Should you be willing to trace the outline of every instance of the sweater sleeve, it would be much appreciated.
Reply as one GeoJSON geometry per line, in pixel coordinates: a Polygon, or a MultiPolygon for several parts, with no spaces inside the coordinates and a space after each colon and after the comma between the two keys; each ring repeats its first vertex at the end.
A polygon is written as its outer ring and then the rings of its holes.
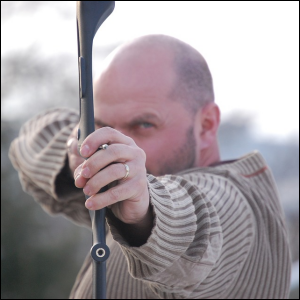
{"type": "Polygon", "coordinates": [[[158,298],[202,298],[205,291],[212,289],[215,283],[227,285],[228,277],[219,278],[217,269],[222,266],[224,270],[228,270],[233,281],[238,275],[241,264],[245,261],[253,239],[253,221],[251,211],[242,194],[224,178],[216,176],[206,176],[200,172],[194,176],[189,176],[189,181],[183,176],[170,175],[158,178],[148,174],[150,199],[154,214],[154,226],[151,234],[146,243],[139,247],[132,247],[122,236],[112,218],[109,222],[114,239],[119,243],[127,260],[130,273],[133,277],[144,281],[158,298]],[[230,250],[240,262],[233,265],[230,250]],[[224,227],[226,238],[226,246],[224,242],[224,227]]]}
{"type": "Polygon", "coordinates": [[[56,108],[41,113],[29,120],[21,127],[19,135],[11,144],[9,151],[9,157],[14,167],[18,172],[23,190],[32,196],[42,207],[47,212],[51,214],[56,214],[61,213],[76,223],[90,227],[90,218],[87,210],[84,206],[85,199],[81,189],[76,188],[68,167],[68,163],[66,142],[72,131],[78,122],[78,113],[74,110],[63,108],[56,108]]]}

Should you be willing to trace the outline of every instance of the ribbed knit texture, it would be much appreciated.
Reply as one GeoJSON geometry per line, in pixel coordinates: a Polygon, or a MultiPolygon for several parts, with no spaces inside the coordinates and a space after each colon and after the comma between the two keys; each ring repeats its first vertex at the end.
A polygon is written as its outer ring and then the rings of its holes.
{"type": "MultiPolygon", "coordinates": [[[[254,152],[233,162],[220,164],[213,167],[190,169],[177,174],[158,177],[147,175],[151,203],[154,215],[154,226],[150,236],[145,244],[139,247],[131,247],[122,235],[113,219],[107,219],[110,231],[106,241],[112,252],[107,262],[107,297],[111,299],[171,299],[175,298],[218,299],[281,299],[288,298],[289,290],[291,261],[284,218],[273,177],[264,160],[258,152],[254,152]]],[[[30,194],[50,213],[63,213],[75,222],[90,226],[89,215],[84,206],[84,197],[81,190],[75,188],[72,179],[68,177],[66,155],[66,141],[78,120],[77,114],[67,109],[57,109],[40,114],[25,124],[21,130],[19,137],[11,144],[10,157],[14,166],[18,170],[24,190],[30,194]]],[[[92,299],[92,267],[90,255],[88,254],[72,290],[70,298],[92,299]]]]}
{"type": "Polygon", "coordinates": [[[9,156],[15,169],[18,170],[19,176],[23,189],[31,195],[42,206],[44,210],[51,214],[63,213],[63,214],[77,223],[91,227],[90,217],[87,211],[83,209],[84,200],[81,190],[76,188],[70,175],[64,168],[67,158],[66,142],[72,131],[79,120],[78,113],[74,110],[58,108],[48,111],[44,111],[24,124],[20,130],[19,137],[12,142],[9,152],[9,156]],[[56,184],[57,177],[63,170],[62,179],[59,188],[56,184]]]}

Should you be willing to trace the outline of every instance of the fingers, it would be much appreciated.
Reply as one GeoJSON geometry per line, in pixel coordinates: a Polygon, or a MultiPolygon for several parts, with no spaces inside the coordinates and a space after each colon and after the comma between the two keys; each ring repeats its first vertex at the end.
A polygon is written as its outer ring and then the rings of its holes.
{"type": "Polygon", "coordinates": [[[132,193],[128,187],[128,185],[118,185],[113,188],[110,189],[103,193],[99,194],[92,195],[86,202],[85,205],[88,209],[93,210],[100,209],[107,206],[112,205],[123,200],[125,200],[131,198],[131,193],[132,193]]]}
{"type": "Polygon", "coordinates": [[[82,164],[80,165],[76,168],[74,172],[75,186],[79,188],[83,188],[86,184],[88,180],[89,179],[84,178],[81,174],[82,166],[82,164]]]}
{"type": "Polygon", "coordinates": [[[143,218],[148,210],[149,206],[149,194],[148,189],[145,162],[146,164],[146,155],[144,151],[136,145],[132,139],[112,128],[106,127],[97,130],[89,135],[84,141],[80,150],[82,156],[88,158],[81,165],[76,168],[74,174],[76,187],[83,188],[83,192],[90,197],[86,200],[86,207],[91,210],[97,210],[107,206],[110,207],[115,216],[125,223],[135,223],[143,218]],[[109,189],[104,192],[98,193],[101,189],[109,184],[109,189]],[[105,144],[109,145],[98,152],[99,147],[105,144]],[[116,185],[111,184],[116,182],[116,185]]]}
{"type": "MultiPolygon", "coordinates": [[[[125,142],[128,144],[117,143],[111,144],[106,148],[100,151],[97,151],[92,155],[85,161],[79,156],[83,161],[83,163],[75,169],[74,174],[75,181],[75,185],[80,188],[84,187],[88,180],[94,176],[99,173],[99,171],[111,164],[115,162],[127,162],[137,158],[145,156],[144,151],[139,148],[133,143],[131,138],[129,138],[113,129],[109,128],[105,128],[108,129],[100,132],[100,128],[95,135],[90,135],[90,137],[93,137],[92,142],[93,146],[96,145],[98,150],[100,141],[102,142],[114,141],[125,142]],[[110,133],[110,138],[100,140],[98,135],[104,132],[104,136],[108,136],[110,133]],[[98,140],[96,144],[93,139],[98,140]]],[[[111,182],[119,179],[125,176],[126,174],[125,168],[122,164],[121,166],[109,168],[106,176],[105,185],[111,182]],[[116,167],[119,169],[119,173],[124,175],[117,175],[116,167]]],[[[101,178],[101,174],[91,181],[92,185],[97,179],[101,178]]],[[[98,192],[103,185],[101,181],[98,184],[99,187],[96,192],[98,192]]]]}
{"type": "MultiPolygon", "coordinates": [[[[140,191],[148,192],[146,181],[141,182],[137,177],[135,177],[128,181],[125,181],[121,184],[115,186],[102,193],[91,195],[93,196],[89,197],[85,204],[88,209],[93,210],[97,210],[109,206],[115,207],[114,204],[119,203],[127,199],[126,203],[128,214],[135,213],[133,212],[138,210],[136,206],[145,206],[144,211],[148,206],[148,202],[144,203],[139,201],[144,195],[137,193],[136,185],[140,187],[140,191]],[[127,200],[130,199],[130,201],[127,200]],[[129,207],[132,206],[132,208],[129,207]]],[[[122,216],[128,219],[131,219],[131,217],[127,216],[122,216]]],[[[150,198],[146,195],[146,199],[150,198]]]]}
{"type": "Polygon", "coordinates": [[[75,169],[81,164],[85,161],[78,153],[77,148],[77,143],[78,145],[77,139],[73,138],[72,138],[67,141],[68,152],[68,156],[69,166],[72,172],[74,173],[75,169]]]}
{"type": "Polygon", "coordinates": [[[84,188],[84,193],[87,195],[91,195],[97,193],[101,188],[114,181],[119,180],[127,180],[136,176],[138,176],[137,172],[141,172],[141,174],[146,174],[145,163],[145,153],[139,148],[133,148],[125,145],[115,144],[110,146],[105,150],[99,151],[83,163],[77,167],[74,172],[75,184],[78,188],[84,188]],[[126,165],[121,161],[126,161],[126,165]]]}
{"type": "MultiPolygon", "coordinates": [[[[86,178],[90,178],[97,174],[100,170],[104,168],[110,164],[114,162],[128,162],[133,160],[137,160],[142,158],[144,154],[140,149],[121,144],[112,144],[107,147],[107,149],[103,150],[97,152],[84,162],[82,165],[81,175],[86,178]]],[[[124,172],[124,167],[123,170],[124,172]]]]}
{"type": "Polygon", "coordinates": [[[118,143],[120,144],[124,144],[130,146],[131,146],[135,145],[134,140],[129,137],[114,129],[109,127],[104,127],[95,131],[88,136],[84,141],[81,146],[80,152],[83,157],[88,157],[92,155],[92,154],[96,152],[100,145],[104,144],[108,144],[110,145],[118,143]]]}
{"type": "MultiPolygon", "coordinates": [[[[85,194],[90,196],[94,194],[98,193],[101,188],[117,180],[121,180],[125,177],[127,173],[129,174],[130,173],[126,171],[126,169],[123,163],[118,163],[110,165],[103,170],[97,173],[97,174],[87,181],[85,185],[83,190],[85,194]]],[[[131,175],[131,179],[135,175],[132,171],[131,175]]],[[[129,175],[126,179],[130,179],[129,175]]],[[[80,182],[79,180],[79,185],[83,180],[80,182]]],[[[130,169],[128,165],[129,171],[130,169]]]]}
{"type": "Polygon", "coordinates": [[[76,136],[78,126],[76,126],[72,132],[68,140],[67,141],[67,150],[69,166],[69,167],[73,174],[75,170],[80,164],[81,164],[85,161],[84,160],[79,154],[77,148],[78,142],[76,136]]]}
{"type": "Polygon", "coordinates": [[[70,135],[67,141],[67,148],[69,153],[73,154],[77,153],[75,154],[79,155],[77,150],[77,146],[78,142],[77,137],[78,125],[76,125],[70,135]]]}

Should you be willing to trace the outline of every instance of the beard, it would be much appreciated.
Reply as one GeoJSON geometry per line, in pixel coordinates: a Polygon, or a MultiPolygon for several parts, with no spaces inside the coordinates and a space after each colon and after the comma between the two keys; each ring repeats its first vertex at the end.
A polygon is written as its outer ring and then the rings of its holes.
{"type": "MultiPolygon", "coordinates": [[[[177,145],[171,150],[167,160],[160,161],[159,163],[160,167],[154,176],[160,176],[168,174],[174,174],[181,171],[194,167],[195,162],[196,158],[196,143],[194,135],[194,130],[191,126],[186,132],[186,138],[182,145],[177,145]]],[[[150,175],[152,170],[147,170],[150,175]]]]}

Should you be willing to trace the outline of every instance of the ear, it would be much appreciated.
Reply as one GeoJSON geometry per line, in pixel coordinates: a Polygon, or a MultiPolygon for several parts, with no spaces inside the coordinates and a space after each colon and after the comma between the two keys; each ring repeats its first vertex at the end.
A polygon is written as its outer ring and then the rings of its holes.
{"type": "Polygon", "coordinates": [[[206,105],[199,111],[200,115],[198,118],[200,124],[198,133],[200,138],[200,149],[203,150],[210,147],[216,140],[217,138],[217,132],[219,127],[220,121],[220,111],[218,106],[214,103],[210,103],[206,105]]]}

